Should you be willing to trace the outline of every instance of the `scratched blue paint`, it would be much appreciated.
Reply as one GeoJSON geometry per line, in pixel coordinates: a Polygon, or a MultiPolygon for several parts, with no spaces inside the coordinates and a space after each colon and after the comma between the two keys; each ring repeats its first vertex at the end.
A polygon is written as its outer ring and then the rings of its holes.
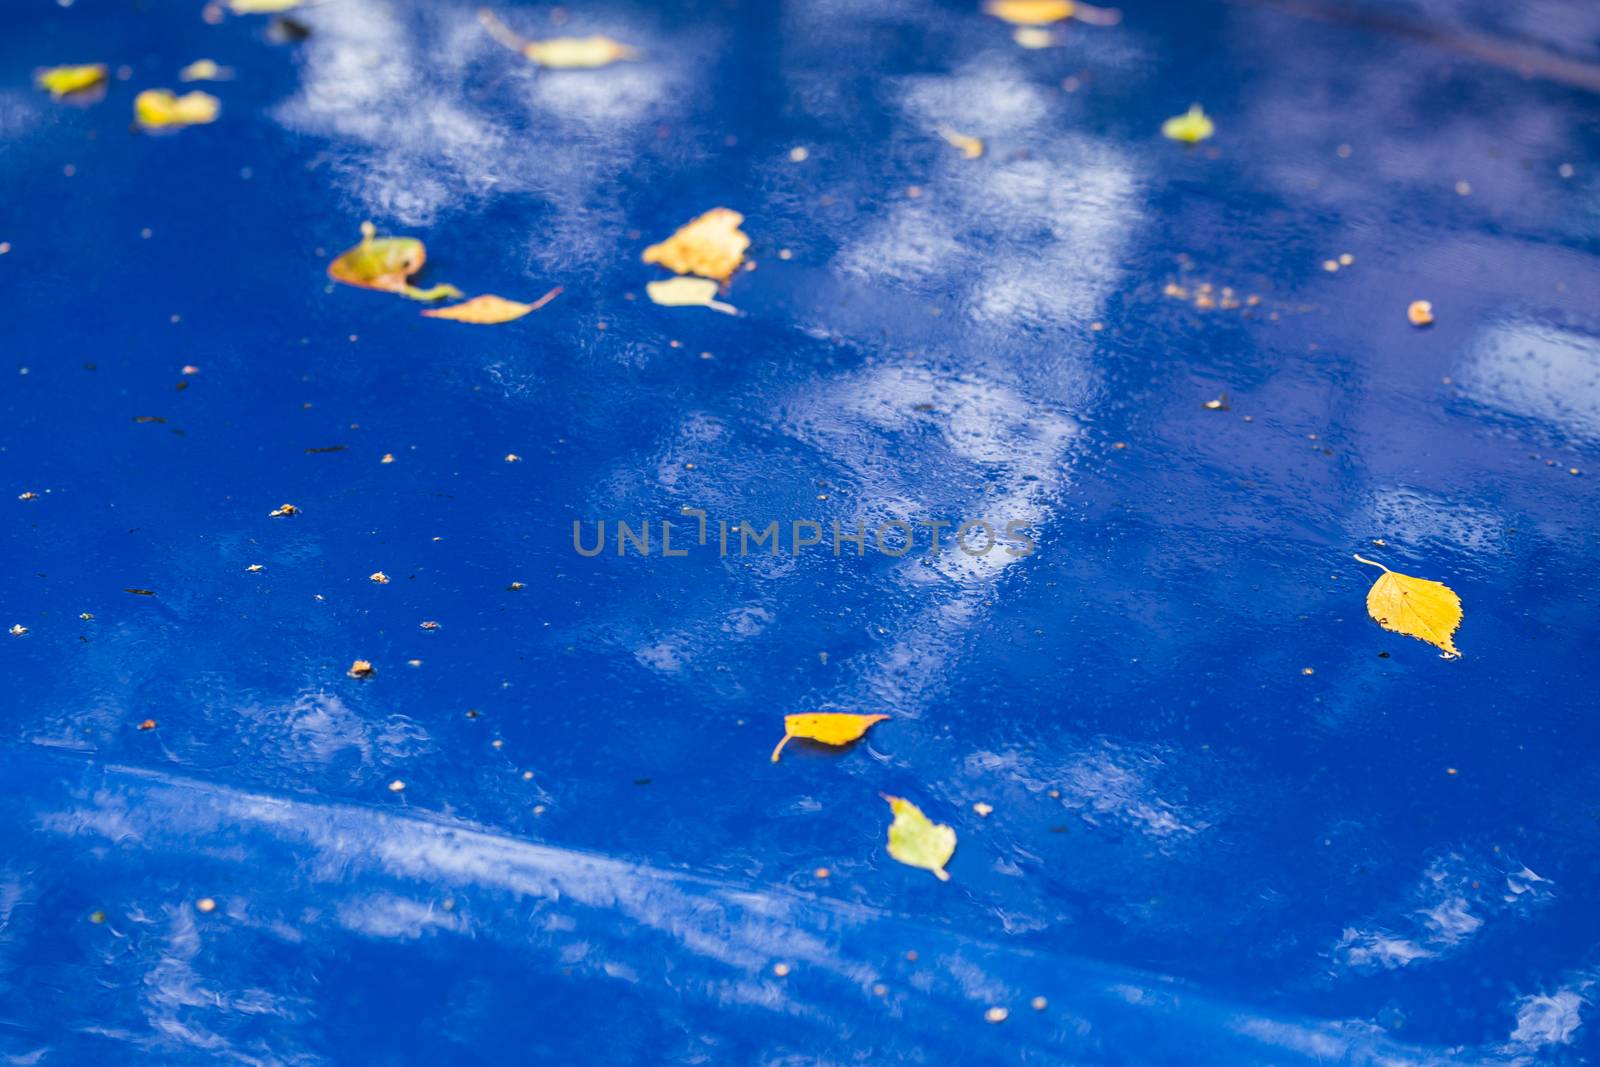
{"type": "Polygon", "coordinates": [[[0,772],[0,1052],[11,1062],[1292,1063],[1591,1062],[1600,964],[1595,517],[1600,514],[1600,135],[1593,84],[1600,16],[1592,4],[1420,3],[1322,10],[1236,3],[1131,3],[1119,27],[1059,26],[1056,47],[1029,52],[968,4],[825,0],[709,5],[627,3],[501,11],[524,34],[606,32],[640,48],[639,61],[594,72],[539,72],[482,33],[467,2],[338,0],[299,12],[310,38],[274,45],[263,18],[201,19],[200,4],[13,4],[0,39],[0,289],[5,295],[0,401],[0,626],[6,690],[0,772]],[[526,300],[565,285],[548,308],[505,327],[425,321],[411,301],[328,284],[324,268],[367,220],[428,242],[421,281],[526,300]],[[739,317],[648,304],[642,247],[717,204],[743,211],[756,267],[728,287],[739,317]],[[1460,592],[1459,662],[1368,621],[1357,551],[1460,592]],[[1024,558],[941,553],[832,552],[833,523],[1020,521],[1038,547],[1024,558]],[[164,136],[131,134],[131,98],[204,55],[234,69],[217,123],[164,136]],[[887,858],[882,792],[906,796],[961,835],[948,885],[887,858]],[[861,745],[768,757],[785,713],[826,708],[890,714],[861,745]],[[29,84],[36,66],[93,60],[115,71],[104,101],[57,104],[29,84]],[[652,524],[652,555],[574,552],[572,522],[652,524]],[[784,552],[719,553],[717,528],[746,521],[785,530],[784,552]],[[1193,149],[1161,140],[1159,122],[1201,100],[1218,136],[1193,149]],[[942,125],[987,141],[970,161],[938,137],[942,125]],[[795,519],[827,532],[823,545],[790,552],[795,519]],[[1434,303],[1430,330],[1405,322],[1415,298],[1434,303]]]}

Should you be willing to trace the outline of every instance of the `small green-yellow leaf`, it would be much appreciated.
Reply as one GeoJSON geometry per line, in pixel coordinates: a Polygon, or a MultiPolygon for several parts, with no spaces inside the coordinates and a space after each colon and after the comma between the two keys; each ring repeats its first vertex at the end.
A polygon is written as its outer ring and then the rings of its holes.
{"type": "Polygon", "coordinates": [[[180,80],[185,82],[200,81],[213,81],[230,80],[233,76],[233,72],[230,68],[222,67],[213,60],[207,58],[203,58],[183,67],[179,74],[180,80]]]}
{"type": "Polygon", "coordinates": [[[1173,140],[1188,143],[1195,143],[1210,138],[1215,132],[1214,122],[1204,112],[1200,104],[1193,104],[1185,114],[1167,119],[1163,123],[1161,129],[1163,136],[1173,140]]]}
{"type": "Polygon", "coordinates": [[[408,278],[421,269],[426,260],[425,247],[419,239],[405,237],[377,237],[372,222],[362,222],[362,243],[343,253],[330,263],[327,272],[330,278],[344,284],[398,294],[420,301],[462,297],[462,293],[453,286],[442,284],[423,290],[409,284],[408,278]]]}
{"type": "Polygon", "coordinates": [[[1355,559],[1365,564],[1378,567],[1384,571],[1367,593],[1368,614],[1385,629],[1422,640],[1441,649],[1445,659],[1459,658],[1461,654],[1453,642],[1453,635],[1460,625],[1463,617],[1460,599],[1455,592],[1443,584],[1394,572],[1378,563],[1356,555],[1355,559]]]}
{"type": "Polygon", "coordinates": [[[700,306],[730,314],[738,314],[733,306],[715,299],[718,292],[718,282],[705,278],[682,276],[670,279],[649,282],[646,287],[648,296],[656,304],[669,307],[700,306]]]}
{"type": "Polygon", "coordinates": [[[888,850],[891,857],[904,864],[930,871],[942,881],[949,881],[949,875],[944,869],[954,852],[957,840],[954,830],[947,825],[934,823],[914,804],[902,798],[884,795],[895,816],[888,833],[888,850]]]}
{"type": "Polygon", "coordinates": [[[152,89],[141,92],[135,99],[135,117],[140,126],[149,129],[173,128],[213,122],[219,113],[220,103],[216,97],[200,91],[192,91],[179,97],[168,89],[152,89]]]}
{"type": "Polygon", "coordinates": [[[36,76],[36,85],[49,91],[58,99],[72,93],[79,92],[105,83],[108,68],[103,64],[84,64],[52,67],[41,71],[36,76]]]}
{"type": "Polygon", "coordinates": [[[782,750],[791,739],[800,738],[835,746],[843,746],[861,738],[872,725],[889,717],[882,714],[867,715],[850,713],[808,713],[785,716],[786,733],[772,752],[771,761],[778,762],[782,750]]]}
{"type": "Polygon", "coordinates": [[[563,37],[530,41],[513,31],[488,9],[478,10],[478,19],[489,34],[502,44],[541,66],[556,69],[590,69],[604,67],[620,60],[631,59],[638,53],[631,47],[604,35],[581,37],[563,37]]]}

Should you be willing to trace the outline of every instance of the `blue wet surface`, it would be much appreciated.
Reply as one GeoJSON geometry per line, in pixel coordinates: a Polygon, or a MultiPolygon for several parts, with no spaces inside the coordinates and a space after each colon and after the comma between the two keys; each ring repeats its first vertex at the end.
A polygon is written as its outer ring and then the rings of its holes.
{"type": "Polygon", "coordinates": [[[0,754],[0,1053],[10,1062],[1300,1063],[1590,1062],[1600,970],[1595,483],[1600,414],[1600,10],[1590,4],[1130,5],[1115,28],[1068,23],[1039,51],[967,5],[830,0],[710,5],[627,4],[499,11],[521,33],[608,33],[641,49],[639,61],[590,72],[541,72],[486,37],[468,3],[332,0],[297,13],[311,37],[274,45],[263,18],[202,19],[200,5],[17,4],[0,39],[0,285],[5,293],[0,582],[6,698],[0,754]],[[716,523],[899,521],[1021,521],[1038,544],[1030,557],[880,552],[717,553],[716,523]],[[427,321],[408,300],[329,284],[324,269],[366,220],[428,242],[423,281],[527,300],[564,285],[548,308],[502,327],[427,321]],[[650,305],[641,250],[714,205],[743,211],[755,268],[728,286],[738,317],[650,305]],[[1453,587],[1466,608],[1456,662],[1368,620],[1360,553],[1453,587]],[[204,55],[234,69],[217,123],[164,136],[131,134],[132,98],[204,55]],[[888,858],[882,792],[906,796],[961,836],[947,884],[888,858]],[[770,764],[784,714],[823,709],[890,714],[851,750],[792,746],[770,764]],[[58,104],[29,84],[37,66],[96,60],[115,71],[104,101],[58,104]],[[623,519],[655,528],[652,556],[575,553],[571,526],[623,519]],[[1156,132],[1196,99],[1217,119],[1217,137],[1191,149],[1156,132]],[[941,124],[987,141],[971,161],[938,137],[941,124]],[[686,557],[661,558],[660,520],[671,519],[686,557]],[[684,507],[708,513],[708,545],[695,544],[684,507]],[[1404,310],[1423,297],[1438,321],[1417,331],[1404,310]]]}

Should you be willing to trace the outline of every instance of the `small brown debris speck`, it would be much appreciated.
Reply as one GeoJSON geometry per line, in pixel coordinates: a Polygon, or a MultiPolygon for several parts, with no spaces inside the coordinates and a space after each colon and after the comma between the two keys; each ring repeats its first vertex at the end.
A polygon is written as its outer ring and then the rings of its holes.
{"type": "Polygon", "coordinates": [[[987,817],[994,811],[993,807],[987,803],[983,802],[976,802],[972,807],[974,812],[981,817],[987,817]]]}
{"type": "Polygon", "coordinates": [[[520,462],[522,457],[520,455],[513,453],[508,453],[504,458],[504,462],[509,463],[515,463],[520,462]]]}
{"type": "Polygon", "coordinates": [[[88,915],[88,919],[91,923],[98,924],[103,924],[106,920],[106,913],[102,910],[95,910],[88,915]]]}
{"type": "Polygon", "coordinates": [[[18,495],[19,501],[29,501],[39,499],[39,493],[31,491],[26,491],[18,495]]]}
{"type": "Polygon", "coordinates": [[[1334,259],[1328,259],[1322,262],[1322,267],[1326,272],[1333,273],[1337,272],[1340,268],[1339,262],[1334,259]]]}
{"type": "Polygon", "coordinates": [[[393,453],[386,453],[381,457],[380,462],[384,464],[392,464],[395,460],[393,453]]]}
{"type": "Polygon", "coordinates": [[[519,591],[525,588],[524,582],[514,581],[507,586],[507,591],[519,591]]]}
{"type": "Polygon", "coordinates": [[[789,965],[785,963],[778,963],[773,966],[772,971],[774,975],[781,978],[785,977],[791,973],[791,969],[789,965]]]}
{"type": "Polygon", "coordinates": [[[1466,196],[1470,195],[1472,191],[1472,187],[1470,183],[1464,180],[1456,181],[1454,188],[1456,193],[1461,196],[1466,196]]]}
{"type": "Polygon", "coordinates": [[[1048,1006],[1048,1002],[1046,998],[1042,996],[1035,996],[1031,1002],[1031,1007],[1036,1011],[1044,1011],[1048,1006]]]}
{"type": "Polygon", "coordinates": [[[1564,179],[1570,179],[1575,174],[1575,169],[1571,163],[1562,163],[1557,170],[1559,176],[1564,179]]]}
{"type": "Polygon", "coordinates": [[[1432,324],[1434,320],[1433,307],[1429,300],[1415,300],[1407,307],[1407,318],[1412,325],[1418,327],[1424,327],[1432,324]]]}
{"type": "Polygon", "coordinates": [[[1304,667],[1301,672],[1304,675],[1309,676],[1314,675],[1314,668],[1308,667],[1304,667]]]}
{"type": "Polygon", "coordinates": [[[28,628],[20,624],[13,624],[8,631],[12,636],[22,636],[28,633],[28,628]]]}
{"type": "Polygon", "coordinates": [[[431,631],[435,631],[440,629],[440,625],[437,621],[429,620],[425,620],[419,624],[421,629],[431,631]]]}
{"type": "Polygon", "coordinates": [[[214,911],[217,906],[215,900],[209,897],[204,897],[196,901],[195,905],[196,909],[203,913],[209,913],[214,911]]]}
{"type": "Polygon", "coordinates": [[[369,661],[357,659],[352,664],[347,673],[349,677],[360,679],[371,677],[375,672],[373,664],[369,661]]]}
{"type": "Polygon", "coordinates": [[[406,784],[403,780],[395,779],[389,783],[387,788],[394,793],[399,793],[405,791],[406,784]]]}
{"type": "Polygon", "coordinates": [[[1580,476],[1581,472],[1580,468],[1574,467],[1568,469],[1569,475],[1576,476],[1580,476]]]}
{"type": "Polygon", "coordinates": [[[1352,254],[1348,253],[1343,253],[1337,258],[1341,266],[1349,266],[1353,264],[1354,258],[1352,254]]]}
{"type": "Polygon", "coordinates": [[[882,997],[886,996],[888,992],[888,986],[882,982],[873,984],[872,991],[875,996],[882,997]]]}
{"type": "Polygon", "coordinates": [[[264,569],[263,565],[256,563],[254,563],[249,565],[245,568],[248,573],[258,573],[264,569]]]}
{"type": "Polygon", "coordinates": [[[181,372],[185,375],[193,375],[198,373],[200,368],[195,365],[186,365],[181,368],[181,372]]]}
{"type": "Polygon", "coordinates": [[[1450,776],[1455,776],[1459,774],[1457,768],[1452,767],[1447,767],[1446,770],[1446,774],[1450,776]]]}
{"type": "Polygon", "coordinates": [[[985,1020],[992,1024],[998,1024],[1004,1022],[1009,1016],[1008,1010],[1002,1007],[995,1006],[987,1009],[984,1014],[985,1020]]]}
{"type": "Polygon", "coordinates": [[[85,621],[92,621],[95,617],[92,613],[84,612],[85,613],[80,613],[79,618],[85,621]]]}
{"type": "Polygon", "coordinates": [[[1126,442],[1118,441],[1113,443],[1112,447],[1116,450],[1125,450],[1128,446],[1126,442]]]}
{"type": "Polygon", "coordinates": [[[1216,399],[1205,401],[1203,406],[1209,410],[1230,410],[1230,406],[1227,394],[1223,393],[1216,399]]]}
{"type": "Polygon", "coordinates": [[[374,583],[382,585],[391,583],[389,578],[383,571],[377,571],[369,575],[369,580],[374,583]]]}
{"type": "Polygon", "coordinates": [[[138,724],[138,729],[142,731],[149,731],[157,728],[157,722],[153,719],[147,719],[138,724]]]}
{"type": "Polygon", "coordinates": [[[295,504],[285,503],[280,506],[269,513],[269,517],[284,517],[293,516],[299,513],[300,509],[295,504]]]}
{"type": "Polygon", "coordinates": [[[831,875],[831,871],[825,867],[818,867],[813,873],[817,879],[828,879],[831,875]]]}
{"type": "Polygon", "coordinates": [[[916,962],[919,958],[919,953],[915,950],[909,950],[904,954],[906,960],[910,962],[916,962]]]}
{"type": "Polygon", "coordinates": [[[156,596],[155,591],[141,588],[127,588],[123,591],[132,595],[143,596],[156,596]]]}

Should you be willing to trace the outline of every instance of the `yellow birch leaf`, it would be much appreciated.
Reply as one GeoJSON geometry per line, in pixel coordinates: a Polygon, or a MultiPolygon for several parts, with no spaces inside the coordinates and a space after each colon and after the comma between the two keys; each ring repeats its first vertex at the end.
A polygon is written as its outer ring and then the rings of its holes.
{"type": "Polygon", "coordinates": [[[670,279],[649,282],[646,287],[649,298],[656,304],[669,307],[700,306],[728,314],[737,314],[737,308],[715,299],[719,288],[718,283],[711,279],[695,277],[675,277],[670,279]]]}
{"type": "Polygon", "coordinates": [[[1463,617],[1460,600],[1455,592],[1443,584],[1394,572],[1374,561],[1355,555],[1356,561],[1381,568],[1385,572],[1371,587],[1367,596],[1367,608],[1371,617],[1385,629],[1422,640],[1441,649],[1445,659],[1458,658],[1461,654],[1452,641],[1463,617]]]}
{"type": "Polygon", "coordinates": [[[215,120],[220,110],[220,103],[216,97],[200,91],[194,91],[178,96],[168,89],[151,89],[139,93],[135,100],[135,117],[140,126],[149,129],[162,129],[209,123],[215,120]]]}
{"type": "Polygon", "coordinates": [[[952,146],[960,150],[968,159],[976,159],[983,155],[985,146],[983,141],[978,138],[962,134],[947,126],[942,126],[937,129],[941,137],[952,146]]]}
{"type": "Polygon", "coordinates": [[[1077,5],[1069,0],[987,0],[983,7],[984,12],[1014,25],[1046,25],[1073,17],[1077,5]]]}
{"type": "Polygon", "coordinates": [[[894,819],[888,831],[888,850],[891,857],[904,864],[930,871],[942,881],[949,881],[949,875],[944,869],[954,852],[957,840],[954,830],[947,825],[934,823],[914,804],[902,798],[884,795],[894,814],[894,819]]]}
{"type": "Polygon", "coordinates": [[[304,0],[229,0],[229,8],[235,15],[264,14],[278,14],[300,7],[304,0]]]}
{"type": "Polygon", "coordinates": [[[41,71],[36,75],[36,84],[41,88],[48,90],[56,99],[97,86],[105,82],[108,68],[103,64],[84,64],[52,67],[41,71]]]}
{"type": "Polygon", "coordinates": [[[451,285],[437,285],[424,291],[409,284],[408,278],[421,269],[426,260],[425,246],[419,239],[402,237],[376,237],[372,222],[363,222],[361,226],[362,242],[343,253],[330,263],[327,271],[329,278],[347,285],[393,293],[424,301],[462,297],[462,293],[451,285]]]}
{"type": "Polygon", "coordinates": [[[772,752],[771,762],[778,763],[782,750],[791,739],[801,738],[835,746],[843,746],[861,738],[872,725],[890,717],[883,714],[867,715],[847,713],[812,713],[785,716],[786,733],[772,752]]]}
{"type": "Polygon", "coordinates": [[[739,229],[744,217],[738,211],[717,207],[703,214],[681,228],[665,241],[648,247],[642,257],[644,262],[659,264],[679,274],[694,274],[725,282],[739,266],[750,243],[749,237],[739,229]]]}
{"type": "Polygon", "coordinates": [[[233,72],[230,68],[222,67],[213,60],[206,58],[196,61],[182,68],[179,73],[180,80],[185,82],[200,81],[212,81],[231,80],[233,72]]]}
{"type": "Polygon", "coordinates": [[[1169,118],[1163,122],[1161,129],[1163,136],[1173,140],[1188,143],[1196,143],[1212,137],[1215,129],[1213,121],[1206,115],[1200,104],[1192,104],[1186,114],[1169,118]]]}
{"type": "Polygon", "coordinates": [[[421,312],[422,316],[476,324],[497,324],[516,320],[544,306],[562,292],[562,287],[556,287],[531,304],[512,301],[490,294],[480,295],[462,303],[421,312]]]}

